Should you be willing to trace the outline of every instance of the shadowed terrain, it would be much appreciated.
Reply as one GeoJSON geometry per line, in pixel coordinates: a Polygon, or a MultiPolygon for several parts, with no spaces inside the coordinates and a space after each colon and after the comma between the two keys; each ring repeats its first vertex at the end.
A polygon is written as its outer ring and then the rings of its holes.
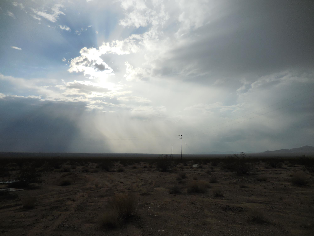
{"type": "Polygon", "coordinates": [[[112,158],[56,158],[0,158],[0,189],[0,235],[314,235],[314,162],[313,158],[299,157],[291,158],[250,158],[243,155],[222,158],[178,160],[166,155],[151,159],[118,157],[112,158]]]}

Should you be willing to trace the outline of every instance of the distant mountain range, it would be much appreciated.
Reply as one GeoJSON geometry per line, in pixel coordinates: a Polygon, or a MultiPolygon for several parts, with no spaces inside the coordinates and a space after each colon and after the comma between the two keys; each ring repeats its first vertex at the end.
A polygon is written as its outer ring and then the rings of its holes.
{"type": "Polygon", "coordinates": [[[303,146],[303,147],[288,149],[283,149],[272,151],[268,151],[262,153],[264,154],[295,154],[314,154],[314,147],[310,146],[303,146]]]}

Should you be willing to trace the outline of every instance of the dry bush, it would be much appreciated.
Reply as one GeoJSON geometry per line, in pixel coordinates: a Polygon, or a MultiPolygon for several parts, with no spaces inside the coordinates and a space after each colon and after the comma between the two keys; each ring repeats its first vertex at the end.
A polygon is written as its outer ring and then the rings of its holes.
{"type": "Polygon", "coordinates": [[[186,179],[187,177],[186,173],[182,172],[178,174],[178,178],[182,179],[186,179]]]}
{"type": "Polygon", "coordinates": [[[253,210],[248,218],[248,220],[250,223],[261,224],[269,224],[270,222],[261,211],[255,210],[253,210]]]}
{"type": "Polygon", "coordinates": [[[137,201],[134,195],[130,194],[117,194],[108,201],[108,206],[106,212],[102,215],[101,220],[101,225],[107,228],[114,228],[119,226],[126,222],[127,220],[136,214],[136,209],[137,201]]]}
{"type": "Polygon", "coordinates": [[[120,167],[117,169],[117,172],[124,172],[124,168],[120,167]]]}
{"type": "Polygon", "coordinates": [[[22,199],[22,204],[24,209],[33,209],[35,206],[36,202],[36,198],[34,197],[26,197],[22,199]]]}
{"type": "Polygon", "coordinates": [[[257,181],[262,182],[266,182],[268,180],[266,176],[258,176],[256,179],[257,181]]]}
{"type": "Polygon", "coordinates": [[[217,190],[214,190],[213,195],[215,198],[219,198],[224,197],[224,196],[223,192],[219,189],[215,189],[217,190]]]}
{"type": "Polygon", "coordinates": [[[112,209],[108,209],[105,213],[104,212],[100,220],[100,222],[101,226],[106,228],[111,229],[118,227],[120,224],[119,214],[117,210],[118,209],[110,208],[112,209]]]}
{"type": "Polygon", "coordinates": [[[169,190],[169,193],[172,194],[181,194],[181,190],[179,186],[177,185],[172,186],[169,190]]]}
{"type": "Polygon", "coordinates": [[[211,183],[217,183],[218,181],[217,177],[213,175],[212,177],[211,175],[210,182],[211,183]]]}
{"type": "Polygon", "coordinates": [[[236,156],[237,157],[226,158],[222,163],[222,168],[236,173],[237,175],[241,176],[250,174],[253,168],[252,169],[252,164],[247,162],[245,158],[240,158],[236,156]]]}
{"type": "Polygon", "coordinates": [[[61,186],[67,186],[72,184],[72,181],[70,179],[66,178],[67,179],[61,179],[58,185],[61,186]]]}
{"type": "Polygon", "coordinates": [[[190,193],[206,193],[209,186],[209,185],[206,181],[200,180],[196,181],[193,181],[188,184],[187,188],[187,192],[190,193]]]}
{"type": "Polygon", "coordinates": [[[292,184],[296,186],[304,186],[308,185],[308,180],[307,175],[303,172],[298,172],[294,174],[291,179],[292,184]]]}
{"type": "Polygon", "coordinates": [[[174,165],[173,158],[170,156],[167,155],[159,157],[156,163],[157,165],[157,169],[162,172],[167,172],[171,170],[174,165]]]}
{"type": "Polygon", "coordinates": [[[13,200],[19,197],[18,196],[16,193],[7,191],[0,191],[0,198],[1,202],[3,200],[13,200]]]}

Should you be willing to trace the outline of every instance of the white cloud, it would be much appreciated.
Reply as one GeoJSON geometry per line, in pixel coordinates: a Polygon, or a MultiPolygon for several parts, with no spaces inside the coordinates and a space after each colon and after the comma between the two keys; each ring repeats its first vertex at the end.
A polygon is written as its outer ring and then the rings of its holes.
{"type": "Polygon", "coordinates": [[[60,29],[62,30],[71,31],[71,29],[67,26],[65,25],[61,26],[63,25],[59,25],[60,29]]]}
{"type": "Polygon", "coordinates": [[[11,12],[9,11],[7,11],[7,15],[15,19],[16,19],[15,15],[11,12]]]}
{"type": "Polygon", "coordinates": [[[121,1],[121,7],[126,11],[125,16],[125,18],[120,21],[120,25],[125,26],[134,26],[137,28],[141,27],[145,27],[151,24],[155,26],[158,25],[163,26],[164,24],[169,18],[168,14],[165,11],[165,7],[162,1],[154,1],[149,4],[152,4],[152,8],[147,6],[146,1],[140,0],[134,0],[124,1],[125,0],[121,1]]]}
{"type": "Polygon", "coordinates": [[[41,18],[35,15],[30,15],[35,19],[41,21],[41,18]]]}
{"type": "Polygon", "coordinates": [[[71,73],[74,72],[83,72],[86,77],[87,75],[90,79],[94,79],[100,76],[104,76],[113,75],[113,69],[110,67],[100,58],[101,54],[97,49],[93,48],[87,49],[86,47],[80,50],[80,52],[81,56],[75,58],[71,60],[69,72],[71,73]]]}
{"type": "Polygon", "coordinates": [[[20,7],[20,9],[24,9],[24,5],[21,3],[13,2],[12,5],[16,7],[20,7]]]}
{"type": "MultiPolygon", "coordinates": [[[[60,10],[64,6],[61,4],[56,4],[51,8],[51,12],[53,12],[50,14],[45,11],[40,11],[35,9],[31,9],[35,12],[34,13],[54,23],[55,22],[57,21],[60,15],[65,15],[65,13],[60,10]]],[[[36,19],[35,16],[34,18],[36,19]]]]}
{"type": "Polygon", "coordinates": [[[15,46],[11,46],[11,48],[18,50],[23,50],[20,48],[15,46]]]}
{"type": "Polygon", "coordinates": [[[65,62],[66,60],[66,58],[63,58],[62,61],[65,62]]]}
{"type": "Polygon", "coordinates": [[[126,72],[124,76],[125,77],[127,81],[135,81],[144,80],[148,80],[149,76],[148,72],[145,69],[141,68],[134,68],[129,62],[125,62],[126,68],[126,72]]]}

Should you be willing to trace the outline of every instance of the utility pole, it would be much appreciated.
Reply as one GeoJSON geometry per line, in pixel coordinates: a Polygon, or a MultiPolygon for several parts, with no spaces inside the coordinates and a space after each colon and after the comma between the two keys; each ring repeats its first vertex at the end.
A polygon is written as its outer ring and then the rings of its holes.
{"type": "Polygon", "coordinates": [[[182,135],[179,135],[179,137],[181,140],[181,162],[182,160],[182,135]]]}

